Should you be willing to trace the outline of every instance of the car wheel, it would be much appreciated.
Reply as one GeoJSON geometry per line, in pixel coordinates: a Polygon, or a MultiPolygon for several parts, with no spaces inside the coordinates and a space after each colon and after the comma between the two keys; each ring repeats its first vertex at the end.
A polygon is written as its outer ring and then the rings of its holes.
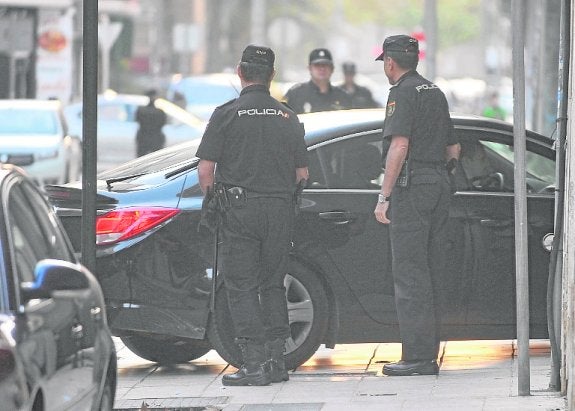
{"type": "Polygon", "coordinates": [[[120,338],[125,345],[135,354],[147,360],[163,364],[174,364],[187,362],[199,358],[211,350],[211,347],[206,340],[199,340],[180,337],[152,336],[150,335],[137,334],[136,335],[122,336],[120,338]]]}
{"type": "MultiPolygon", "coordinates": [[[[328,326],[329,308],[325,290],[318,277],[309,271],[302,269],[298,269],[285,276],[284,282],[288,307],[291,336],[286,343],[286,368],[293,370],[309,359],[318,349],[322,341],[328,326]]],[[[235,334],[231,319],[224,285],[217,291],[215,315],[211,315],[208,330],[208,337],[214,348],[223,359],[237,368],[241,367],[242,361],[241,354],[238,347],[234,342],[235,334]]]]}

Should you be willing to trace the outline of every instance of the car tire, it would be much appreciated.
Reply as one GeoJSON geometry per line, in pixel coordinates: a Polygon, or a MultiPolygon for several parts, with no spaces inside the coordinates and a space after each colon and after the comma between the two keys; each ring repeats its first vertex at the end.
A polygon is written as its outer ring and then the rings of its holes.
{"type": "Polygon", "coordinates": [[[184,363],[201,357],[211,350],[211,347],[206,340],[199,340],[180,337],[162,336],[136,334],[132,335],[119,337],[125,345],[136,355],[149,361],[156,362],[165,365],[171,364],[184,363]]]}
{"type": "MultiPolygon", "coordinates": [[[[329,306],[325,290],[321,281],[315,274],[302,268],[298,268],[291,271],[285,278],[286,294],[291,333],[291,337],[287,340],[285,358],[287,369],[292,370],[304,363],[316,352],[322,342],[328,326],[329,316],[329,306]]],[[[235,333],[230,314],[224,284],[217,291],[215,315],[210,315],[210,322],[208,328],[208,338],[214,348],[223,359],[238,369],[242,363],[241,353],[234,341],[235,333]]]]}

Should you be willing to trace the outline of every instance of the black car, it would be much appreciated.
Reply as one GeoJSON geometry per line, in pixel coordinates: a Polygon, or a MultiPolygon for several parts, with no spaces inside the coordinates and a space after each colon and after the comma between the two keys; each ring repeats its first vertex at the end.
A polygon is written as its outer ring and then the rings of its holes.
{"type": "MultiPolygon", "coordinates": [[[[199,225],[202,196],[198,183],[195,146],[185,144],[156,152],[98,175],[97,267],[96,274],[104,290],[111,329],[137,354],[149,360],[168,363],[193,360],[213,348],[234,366],[240,363],[222,284],[218,285],[214,314],[209,309],[212,279],[213,235],[199,225]]],[[[376,222],[373,213],[383,175],[382,152],[386,149],[381,138],[384,111],[376,109],[315,113],[300,116],[305,124],[310,163],[310,180],[302,199],[293,238],[291,268],[285,279],[292,337],[287,344],[287,363],[292,370],[312,356],[321,343],[332,348],[336,343],[386,342],[400,341],[394,300],[388,227],[376,222]]],[[[479,117],[452,115],[463,148],[449,220],[449,265],[443,276],[443,339],[506,339],[515,337],[514,160],[512,126],[504,122],[479,117]]],[[[549,254],[542,244],[553,233],[555,157],[550,138],[527,132],[527,160],[530,302],[531,338],[546,338],[546,294],[549,254]]],[[[48,188],[50,197],[74,242],[79,247],[81,186],[70,184],[48,188]]]]}
{"type": "Polygon", "coordinates": [[[116,352],[106,318],[104,297],[96,277],[77,261],[68,238],[53,209],[35,183],[14,166],[0,166],[0,408],[4,410],[111,410],[114,402],[117,376],[116,352]]]}

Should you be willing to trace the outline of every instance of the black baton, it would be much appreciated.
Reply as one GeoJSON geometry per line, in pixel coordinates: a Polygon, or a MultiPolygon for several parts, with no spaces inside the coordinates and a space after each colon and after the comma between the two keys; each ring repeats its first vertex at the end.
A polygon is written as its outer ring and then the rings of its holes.
{"type": "Polygon", "coordinates": [[[210,312],[215,314],[215,305],[217,284],[218,266],[219,231],[220,221],[220,217],[218,216],[216,220],[216,223],[214,235],[214,255],[213,259],[212,280],[212,289],[210,299],[210,312]]]}

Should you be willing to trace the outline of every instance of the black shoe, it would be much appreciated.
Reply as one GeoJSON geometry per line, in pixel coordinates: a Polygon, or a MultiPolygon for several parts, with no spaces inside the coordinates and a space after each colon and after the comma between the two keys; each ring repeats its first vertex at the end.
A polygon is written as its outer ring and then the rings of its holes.
{"type": "Polygon", "coordinates": [[[240,369],[236,372],[231,374],[227,374],[222,377],[222,383],[226,386],[263,386],[271,384],[271,372],[269,364],[266,357],[266,351],[264,345],[248,340],[240,340],[238,345],[242,353],[244,363],[240,369]]]}
{"type": "Polygon", "coordinates": [[[402,360],[395,363],[385,364],[382,371],[384,375],[395,376],[426,375],[437,375],[439,371],[438,363],[434,360],[424,360],[406,361],[402,360]]]}
{"type": "Polygon", "coordinates": [[[265,346],[268,358],[268,362],[270,366],[272,383],[284,382],[289,380],[289,376],[285,364],[284,352],[285,350],[285,339],[274,339],[274,340],[266,342],[265,346]]]}
{"type": "Polygon", "coordinates": [[[289,375],[285,367],[285,363],[279,363],[274,360],[269,361],[271,380],[272,383],[277,383],[287,381],[289,380],[289,375]]]}
{"type": "Polygon", "coordinates": [[[262,364],[254,369],[249,370],[244,366],[234,373],[224,375],[222,378],[222,382],[224,386],[262,386],[269,385],[272,381],[270,372],[267,368],[267,365],[262,364]]]}

